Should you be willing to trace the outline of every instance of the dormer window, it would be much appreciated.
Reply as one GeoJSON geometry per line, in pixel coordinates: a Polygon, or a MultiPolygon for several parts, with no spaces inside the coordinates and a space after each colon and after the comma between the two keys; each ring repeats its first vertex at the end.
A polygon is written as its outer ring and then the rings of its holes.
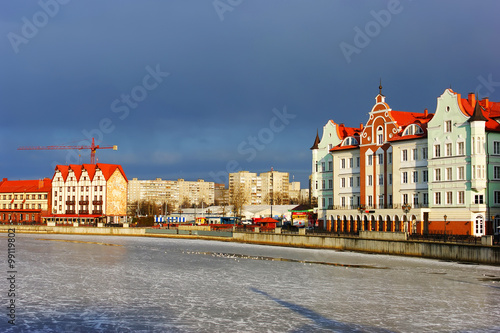
{"type": "Polygon", "coordinates": [[[403,136],[412,135],[419,135],[424,133],[422,129],[419,125],[414,124],[410,124],[405,130],[403,134],[403,136]]]}
{"type": "Polygon", "coordinates": [[[343,141],[342,146],[347,146],[358,145],[358,141],[353,137],[348,137],[343,141]]]}

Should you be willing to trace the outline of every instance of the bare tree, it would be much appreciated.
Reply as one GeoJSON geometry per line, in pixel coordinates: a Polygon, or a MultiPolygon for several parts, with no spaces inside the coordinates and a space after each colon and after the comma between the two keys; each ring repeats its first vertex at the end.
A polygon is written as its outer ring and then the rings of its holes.
{"type": "Polygon", "coordinates": [[[231,189],[230,198],[230,203],[233,207],[233,211],[238,212],[238,216],[241,216],[242,207],[248,202],[248,199],[243,187],[240,185],[238,185],[231,189]]]}

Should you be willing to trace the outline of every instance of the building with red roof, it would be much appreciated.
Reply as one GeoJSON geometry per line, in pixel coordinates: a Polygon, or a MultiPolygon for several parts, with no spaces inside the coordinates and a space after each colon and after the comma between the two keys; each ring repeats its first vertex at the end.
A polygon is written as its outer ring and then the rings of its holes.
{"type": "Polygon", "coordinates": [[[10,180],[4,178],[0,183],[0,222],[5,223],[41,223],[43,216],[47,215],[50,211],[51,180],[47,178],[38,180],[10,180]]]}
{"type": "Polygon", "coordinates": [[[438,233],[470,235],[498,234],[500,225],[500,103],[492,102],[487,98],[479,100],[471,93],[465,99],[448,88],[439,99],[435,113],[398,111],[390,109],[381,87],[366,123],[358,128],[348,128],[330,121],[325,125],[321,141],[318,133],[312,149],[313,160],[311,180],[312,194],[318,198],[317,214],[325,229],[337,232],[357,232],[361,230],[420,233],[438,233]]]}
{"type": "Polygon", "coordinates": [[[57,165],[52,178],[51,204],[52,210],[50,215],[46,219],[48,223],[67,224],[80,223],[93,225],[100,222],[105,223],[121,223],[126,221],[128,179],[120,165],[99,163],[95,164],[71,165],[57,165]]]}

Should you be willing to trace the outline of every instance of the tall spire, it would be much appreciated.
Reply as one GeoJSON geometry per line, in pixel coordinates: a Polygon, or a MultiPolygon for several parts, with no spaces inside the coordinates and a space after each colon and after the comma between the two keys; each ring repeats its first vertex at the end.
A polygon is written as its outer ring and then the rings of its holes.
{"type": "Polygon", "coordinates": [[[310,148],[311,150],[318,149],[318,144],[320,143],[319,134],[319,130],[317,130],[317,133],[313,146],[310,148]]]}
{"type": "Polygon", "coordinates": [[[484,115],[482,111],[482,107],[479,104],[479,99],[477,94],[476,97],[476,102],[473,114],[472,115],[468,120],[469,122],[476,121],[488,121],[488,120],[484,115]]]}

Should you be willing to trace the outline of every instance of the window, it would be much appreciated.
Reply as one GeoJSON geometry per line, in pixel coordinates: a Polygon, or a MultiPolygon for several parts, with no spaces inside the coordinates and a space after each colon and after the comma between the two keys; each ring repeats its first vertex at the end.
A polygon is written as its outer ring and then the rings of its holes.
{"type": "Polygon", "coordinates": [[[322,180],[322,189],[325,189],[326,187],[326,181],[324,180],[322,180]]]}
{"type": "Polygon", "coordinates": [[[434,172],[434,180],[437,181],[441,181],[441,169],[435,169],[434,172]]]}
{"type": "Polygon", "coordinates": [[[388,184],[391,185],[392,185],[392,174],[388,174],[388,184]]]}
{"type": "Polygon", "coordinates": [[[382,145],[384,141],[383,134],[383,127],[381,126],[380,125],[377,129],[377,141],[378,145],[382,145]]]}
{"type": "Polygon", "coordinates": [[[418,199],[418,194],[414,194],[413,197],[413,205],[414,207],[418,207],[418,202],[419,204],[418,199]]]}
{"type": "Polygon", "coordinates": [[[402,183],[406,184],[407,182],[408,184],[408,174],[407,172],[403,172],[402,175],[402,183]]]}
{"type": "Polygon", "coordinates": [[[446,122],[445,120],[445,132],[451,132],[452,130],[452,124],[451,120],[447,120],[446,122]]]}
{"type": "Polygon", "coordinates": [[[326,199],[324,198],[322,198],[322,207],[325,207],[326,205],[326,199]]]}
{"type": "Polygon", "coordinates": [[[440,145],[435,145],[434,148],[434,156],[435,158],[440,157],[440,145]]]}
{"type": "Polygon", "coordinates": [[[356,166],[359,167],[360,167],[360,157],[357,157],[356,160],[356,166]]]}
{"type": "Polygon", "coordinates": [[[428,158],[428,156],[427,151],[428,153],[427,147],[423,147],[425,148],[422,148],[422,159],[424,159],[424,160],[428,158]]]}
{"type": "Polygon", "coordinates": [[[496,155],[500,155],[500,141],[495,141],[493,142],[494,150],[494,154],[496,155]]]}
{"type": "Polygon", "coordinates": [[[345,197],[341,197],[341,203],[342,207],[345,207],[346,203],[345,197]]]}
{"type": "Polygon", "coordinates": [[[484,224],[483,217],[481,216],[477,216],[475,222],[475,234],[478,235],[483,235],[484,233],[484,224]]]}
{"type": "Polygon", "coordinates": [[[343,188],[347,187],[344,185],[346,185],[345,178],[341,178],[341,187],[343,188]]]}
{"type": "Polygon", "coordinates": [[[452,168],[446,168],[446,179],[447,181],[451,181],[452,179],[452,168]]]}
{"type": "Polygon", "coordinates": [[[327,171],[326,170],[326,167],[325,162],[323,162],[321,163],[322,171],[323,172],[327,171]]]}
{"type": "Polygon", "coordinates": [[[458,142],[457,145],[457,155],[465,155],[465,146],[464,142],[458,142]]]}
{"type": "Polygon", "coordinates": [[[446,203],[447,205],[451,205],[453,202],[453,192],[446,192],[446,203]]]}
{"type": "Polygon", "coordinates": [[[372,165],[373,163],[373,155],[369,155],[367,156],[368,158],[368,165],[372,165]]]}
{"type": "Polygon", "coordinates": [[[414,161],[418,160],[418,149],[412,149],[412,160],[416,160],[414,161]]]}
{"type": "Polygon", "coordinates": [[[483,204],[484,202],[484,196],[482,195],[474,195],[474,204],[483,204]]]}
{"type": "Polygon", "coordinates": [[[423,177],[422,181],[424,182],[428,182],[428,170],[423,170],[422,173],[422,179],[423,177]]]}
{"type": "Polygon", "coordinates": [[[353,187],[354,186],[353,183],[353,177],[349,177],[349,187],[353,187]]]}
{"type": "Polygon", "coordinates": [[[329,171],[332,171],[333,169],[333,162],[331,161],[328,162],[328,167],[329,171]]]}
{"type": "Polygon", "coordinates": [[[315,189],[318,189],[318,181],[315,181],[315,189]]]}
{"type": "Polygon", "coordinates": [[[349,168],[353,168],[354,167],[353,162],[353,158],[349,158],[349,168]]]}
{"type": "Polygon", "coordinates": [[[379,165],[383,164],[384,158],[383,160],[383,155],[384,154],[380,153],[377,155],[378,163],[379,165]]]}
{"type": "Polygon", "coordinates": [[[358,175],[357,180],[357,185],[359,188],[360,184],[360,178],[358,175]]]}
{"type": "Polygon", "coordinates": [[[380,174],[379,177],[378,185],[382,186],[384,183],[384,178],[383,174],[380,174]]]}
{"type": "Polygon", "coordinates": [[[494,203],[496,204],[500,204],[500,191],[494,191],[494,203]]]}
{"type": "Polygon", "coordinates": [[[500,166],[494,166],[494,179],[500,179],[500,166]]]}
{"type": "Polygon", "coordinates": [[[413,183],[418,183],[418,171],[413,171],[415,172],[412,172],[413,183]]]}
{"type": "Polygon", "coordinates": [[[388,152],[390,153],[387,153],[387,162],[388,164],[392,164],[392,152],[388,152]]]}
{"type": "MultiPolygon", "coordinates": [[[[465,178],[465,169],[462,165],[461,167],[458,167],[457,172],[457,176],[459,180],[464,180],[465,178]]],[[[500,168],[499,167],[499,171],[500,173],[500,168]]],[[[499,173],[499,178],[500,176],[500,175],[499,173]]]]}
{"type": "Polygon", "coordinates": [[[316,163],[315,166],[315,172],[318,172],[318,163],[316,163]]]}
{"type": "Polygon", "coordinates": [[[333,198],[328,198],[329,207],[332,207],[333,205],[333,198]]]}
{"type": "Polygon", "coordinates": [[[445,146],[445,150],[446,156],[452,156],[452,143],[446,143],[445,146]]]}
{"type": "Polygon", "coordinates": [[[84,190],[84,186],[81,186],[81,190],[83,193],[84,190]]]}
{"type": "Polygon", "coordinates": [[[333,187],[333,182],[330,178],[330,180],[328,180],[329,189],[332,189],[333,187]]]}
{"type": "Polygon", "coordinates": [[[346,162],[344,158],[342,158],[341,161],[341,169],[345,169],[346,167],[346,163],[344,162],[346,162]]]}
{"type": "Polygon", "coordinates": [[[378,204],[379,208],[383,208],[384,206],[384,197],[383,195],[379,195],[378,198],[378,204]]]}
{"type": "Polygon", "coordinates": [[[435,196],[434,194],[435,199],[435,201],[434,199],[436,205],[440,205],[441,203],[441,193],[439,192],[435,192],[435,196]]]}
{"type": "Polygon", "coordinates": [[[368,175],[368,179],[367,183],[368,181],[368,186],[372,186],[373,184],[372,179],[372,175],[368,175]]]}
{"type": "Polygon", "coordinates": [[[368,195],[368,206],[371,207],[373,206],[373,199],[372,195],[368,195]]]}
{"type": "Polygon", "coordinates": [[[428,204],[428,193],[423,193],[423,204],[426,205],[428,204]]]}
{"type": "Polygon", "coordinates": [[[403,204],[408,204],[408,194],[403,194],[403,204]]]}
{"type": "Polygon", "coordinates": [[[103,191],[103,186],[101,184],[100,188],[100,191],[103,191]]]}
{"type": "Polygon", "coordinates": [[[405,149],[403,150],[402,151],[402,161],[407,161],[408,159],[408,153],[406,149],[405,149]]]}
{"type": "Polygon", "coordinates": [[[460,204],[464,204],[465,202],[465,192],[463,191],[459,191],[457,194],[457,203],[460,204]]]}

